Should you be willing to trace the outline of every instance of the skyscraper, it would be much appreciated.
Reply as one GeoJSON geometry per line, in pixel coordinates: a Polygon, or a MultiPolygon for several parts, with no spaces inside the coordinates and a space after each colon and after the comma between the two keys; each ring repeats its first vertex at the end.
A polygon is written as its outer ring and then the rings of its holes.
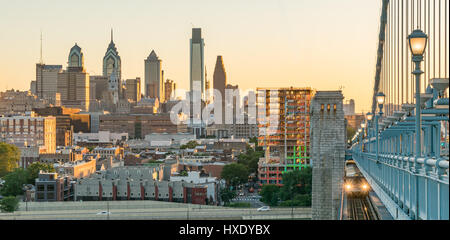
{"type": "Polygon", "coordinates": [[[85,72],[84,65],[84,59],[83,54],[80,47],[76,43],[71,49],[69,54],[68,61],[68,66],[66,70],[62,72],[58,73],[57,90],[60,94],[61,100],[61,104],[66,107],[73,108],[79,108],[85,111],[89,111],[89,99],[90,95],[89,88],[89,74],[85,72]]]}
{"type": "Polygon", "coordinates": [[[164,84],[165,94],[165,100],[166,102],[170,100],[171,100],[171,96],[173,92],[174,94],[176,89],[176,84],[173,80],[167,79],[164,84]]]}
{"type": "Polygon", "coordinates": [[[126,82],[126,87],[125,94],[126,98],[135,102],[139,102],[141,99],[141,81],[139,77],[138,77],[134,79],[127,79],[126,82]]]}
{"type": "Polygon", "coordinates": [[[204,65],[204,41],[201,35],[201,28],[192,28],[192,37],[190,40],[190,89],[192,93],[195,81],[199,81],[201,89],[198,90],[201,92],[202,99],[204,99],[205,93],[204,65]]]}
{"type": "Polygon", "coordinates": [[[222,98],[222,102],[224,102],[225,96],[225,90],[227,83],[226,78],[226,74],[223,62],[223,60],[222,56],[217,56],[217,58],[214,72],[213,79],[213,87],[219,91],[220,91],[222,98]]]}
{"type": "Polygon", "coordinates": [[[118,53],[117,49],[113,40],[113,33],[111,29],[111,40],[108,47],[104,57],[103,60],[103,76],[108,78],[109,80],[111,76],[111,74],[115,73],[116,74],[115,78],[118,80],[117,84],[118,84],[116,88],[120,90],[121,82],[121,59],[118,53]]]}
{"type": "Polygon", "coordinates": [[[39,98],[49,100],[51,104],[55,104],[55,96],[57,92],[57,81],[58,75],[62,70],[62,65],[46,65],[39,62],[36,66],[36,94],[39,98]]]}
{"type": "Polygon", "coordinates": [[[156,54],[153,49],[150,54],[145,61],[145,96],[148,98],[158,98],[159,101],[162,102],[164,101],[164,86],[162,73],[161,66],[161,61],[156,54]]]}

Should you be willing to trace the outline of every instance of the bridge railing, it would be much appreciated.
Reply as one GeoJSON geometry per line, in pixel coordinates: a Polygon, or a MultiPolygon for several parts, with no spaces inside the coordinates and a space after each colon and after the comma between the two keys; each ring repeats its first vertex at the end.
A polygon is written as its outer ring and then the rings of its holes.
{"type": "Polygon", "coordinates": [[[374,190],[380,195],[384,195],[384,202],[390,213],[396,219],[407,219],[440,220],[449,219],[449,163],[448,158],[430,158],[406,156],[398,154],[378,154],[378,160],[375,153],[359,151],[357,146],[353,146],[353,158],[357,163],[363,173],[371,184],[374,190]]]}

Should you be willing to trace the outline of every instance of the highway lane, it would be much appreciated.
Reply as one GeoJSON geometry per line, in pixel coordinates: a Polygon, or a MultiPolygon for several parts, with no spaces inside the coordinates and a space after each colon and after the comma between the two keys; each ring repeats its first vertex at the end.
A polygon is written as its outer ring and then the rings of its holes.
{"type": "Polygon", "coordinates": [[[131,219],[152,220],[188,219],[241,219],[244,217],[253,219],[262,218],[310,218],[311,212],[311,208],[293,208],[274,209],[264,212],[259,212],[253,208],[246,208],[242,209],[236,208],[227,208],[219,207],[217,208],[188,208],[163,208],[151,209],[147,208],[143,209],[110,209],[111,215],[97,215],[101,211],[106,211],[106,209],[71,210],[39,211],[19,211],[12,214],[8,213],[0,213],[0,219],[5,220],[30,220],[34,219],[39,220],[97,220],[131,219]]]}

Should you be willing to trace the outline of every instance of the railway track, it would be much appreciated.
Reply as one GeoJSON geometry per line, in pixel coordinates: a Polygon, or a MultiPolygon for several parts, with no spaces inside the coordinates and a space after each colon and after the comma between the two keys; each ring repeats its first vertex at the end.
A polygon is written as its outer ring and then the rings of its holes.
{"type": "Polygon", "coordinates": [[[356,197],[348,198],[347,200],[348,208],[348,219],[351,220],[380,220],[377,210],[376,210],[368,196],[364,197],[356,197]]]}

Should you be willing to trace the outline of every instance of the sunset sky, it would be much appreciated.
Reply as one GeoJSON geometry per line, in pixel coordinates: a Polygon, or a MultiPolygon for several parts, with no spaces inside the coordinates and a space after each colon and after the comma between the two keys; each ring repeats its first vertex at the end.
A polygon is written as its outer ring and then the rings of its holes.
{"type": "Polygon", "coordinates": [[[189,89],[189,42],[192,27],[202,28],[202,34],[205,41],[205,56],[208,78],[211,82],[217,55],[223,55],[228,83],[237,84],[242,89],[261,87],[312,87],[318,90],[335,90],[343,86],[344,97],[356,100],[356,111],[368,111],[371,105],[378,37],[381,0],[230,0],[225,1],[211,0],[167,0],[163,1],[145,0],[124,1],[120,0],[68,1],[35,0],[31,1],[19,0],[12,1],[0,0],[0,92],[10,88],[28,90],[30,81],[35,79],[35,65],[40,59],[40,31],[43,31],[43,58],[45,64],[61,64],[65,69],[70,48],[76,43],[83,49],[86,71],[92,75],[102,75],[102,60],[110,40],[110,29],[114,28],[114,40],[122,60],[122,75],[124,79],[139,77],[144,81],[144,60],[153,49],[161,59],[166,78],[174,80],[179,88],[189,89]]]}

